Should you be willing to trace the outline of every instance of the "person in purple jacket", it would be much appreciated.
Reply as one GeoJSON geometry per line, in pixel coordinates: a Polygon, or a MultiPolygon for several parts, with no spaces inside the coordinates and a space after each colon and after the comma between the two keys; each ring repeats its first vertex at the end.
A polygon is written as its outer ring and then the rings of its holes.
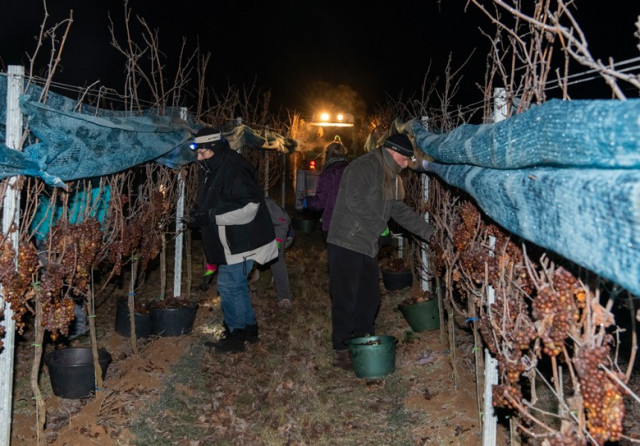
{"type": "Polygon", "coordinates": [[[349,162],[346,157],[347,151],[346,147],[337,139],[328,145],[325,151],[325,163],[322,171],[318,179],[315,195],[305,197],[306,204],[309,209],[321,212],[322,225],[321,227],[323,236],[325,240],[327,236],[343,172],[349,162]]]}

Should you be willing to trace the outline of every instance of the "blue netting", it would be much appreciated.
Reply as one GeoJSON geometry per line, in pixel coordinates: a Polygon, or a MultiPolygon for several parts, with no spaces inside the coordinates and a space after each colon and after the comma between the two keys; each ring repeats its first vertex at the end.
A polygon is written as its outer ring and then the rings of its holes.
{"type": "Polygon", "coordinates": [[[507,230],[567,258],[621,285],[634,294],[640,295],[640,157],[640,100],[623,101],[605,100],[567,101],[552,100],[521,114],[495,124],[462,126],[447,134],[434,134],[427,131],[416,120],[397,126],[400,130],[412,132],[421,151],[436,161],[427,165],[426,170],[436,174],[446,182],[463,190],[472,196],[483,211],[507,230]]]}
{"type": "Polygon", "coordinates": [[[434,134],[425,130],[417,119],[409,122],[403,127],[413,132],[419,148],[439,162],[451,164],[469,164],[477,166],[502,169],[513,169],[536,166],[573,166],[613,168],[640,168],[640,99],[631,99],[626,101],[606,100],[589,100],[569,101],[551,100],[501,122],[482,125],[462,125],[450,133],[434,134]]]}
{"type": "MultiPolygon", "coordinates": [[[[77,101],[50,92],[45,104],[38,101],[43,89],[37,86],[31,86],[26,94],[21,96],[20,106],[32,134],[39,142],[31,144],[27,143],[22,153],[0,146],[0,178],[16,175],[40,176],[49,184],[60,186],[64,181],[101,176],[117,172],[152,160],[173,168],[195,161],[195,155],[187,148],[192,136],[202,125],[194,122],[190,115],[186,122],[182,120],[178,109],[168,109],[164,115],[159,115],[156,110],[146,110],[136,113],[98,109],[85,105],[79,106],[77,101]]],[[[294,151],[295,141],[265,130],[262,135],[241,124],[225,135],[234,149],[246,146],[261,147],[283,151],[294,151]]],[[[6,114],[6,77],[0,77],[0,132],[4,142],[6,114]]]]}
{"type": "Polygon", "coordinates": [[[40,142],[26,147],[24,153],[27,159],[38,163],[41,170],[65,180],[69,180],[99,176],[121,171],[126,169],[158,158],[176,149],[189,154],[188,143],[191,137],[191,130],[183,120],[170,110],[168,115],[164,116],[150,114],[132,116],[122,112],[88,110],[88,114],[73,112],[74,101],[56,95],[50,97],[46,104],[38,103],[39,92],[32,88],[28,94],[21,96],[21,109],[29,123],[30,130],[40,142]]]}
{"type": "MultiPolygon", "coordinates": [[[[61,185],[63,181],[100,176],[117,172],[153,160],[175,167],[196,160],[187,145],[194,130],[193,123],[179,119],[179,110],[168,109],[166,115],[161,116],[154,110],[146,110],[135,115],[127,112],[104,110],[88,106],[78,107],[78,102],[50,92],[46,104],[38,102],[42,89],[37,86],[30,86],[29,91],[20,97],[20,106],[32,135],[40,141],[34,144],[26,144],[21,154],[4,146],[0,146],[0,178],[19,174],[42,177],[48,184],[61,185]]],[[[0,133],[5,136],[6,104],[6,77],[0,77],[0,133]]]]}

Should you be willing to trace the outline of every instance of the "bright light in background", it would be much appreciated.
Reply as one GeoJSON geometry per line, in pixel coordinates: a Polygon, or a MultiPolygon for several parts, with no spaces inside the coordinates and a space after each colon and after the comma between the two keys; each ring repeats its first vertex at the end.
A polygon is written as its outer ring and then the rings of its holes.
{"type": "Polygon", "coordinates": [[[310,124],[315,126],[330,127],[354,127],[354,119],[352,114],[348,113],[339,112],[335,113],[331,113],[324,111],[326,112],[320,112],[314,113],[313,118],[310,124]]]}

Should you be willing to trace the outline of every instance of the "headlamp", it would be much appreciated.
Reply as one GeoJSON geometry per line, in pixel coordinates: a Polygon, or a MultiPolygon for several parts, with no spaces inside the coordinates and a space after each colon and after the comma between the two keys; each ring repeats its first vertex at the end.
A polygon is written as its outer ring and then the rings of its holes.
{"type": "Polygon", "coordinates": [[[189,148],[193,151],[200,149],[213,149],[217,142],[225,141],[220,132],[204,135],[195,137],[194,141],[189,144],[189,148]]]}

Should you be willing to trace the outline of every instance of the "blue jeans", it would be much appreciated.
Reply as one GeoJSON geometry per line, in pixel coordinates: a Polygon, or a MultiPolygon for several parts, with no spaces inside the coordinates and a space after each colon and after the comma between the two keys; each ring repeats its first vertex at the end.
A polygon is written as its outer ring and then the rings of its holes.
{"type": "Polygon", "coordinates": [[[237,329],[243,329],[248,325],[253,325],[257,324],[249,293],[248,276],[254,264],[254,260],[246,260],[243,262],[231,265],[219,265],[218,269],[217,288],[221,298],[221,305],[224,317],[224,321],[230,333],[237,329]]]}

